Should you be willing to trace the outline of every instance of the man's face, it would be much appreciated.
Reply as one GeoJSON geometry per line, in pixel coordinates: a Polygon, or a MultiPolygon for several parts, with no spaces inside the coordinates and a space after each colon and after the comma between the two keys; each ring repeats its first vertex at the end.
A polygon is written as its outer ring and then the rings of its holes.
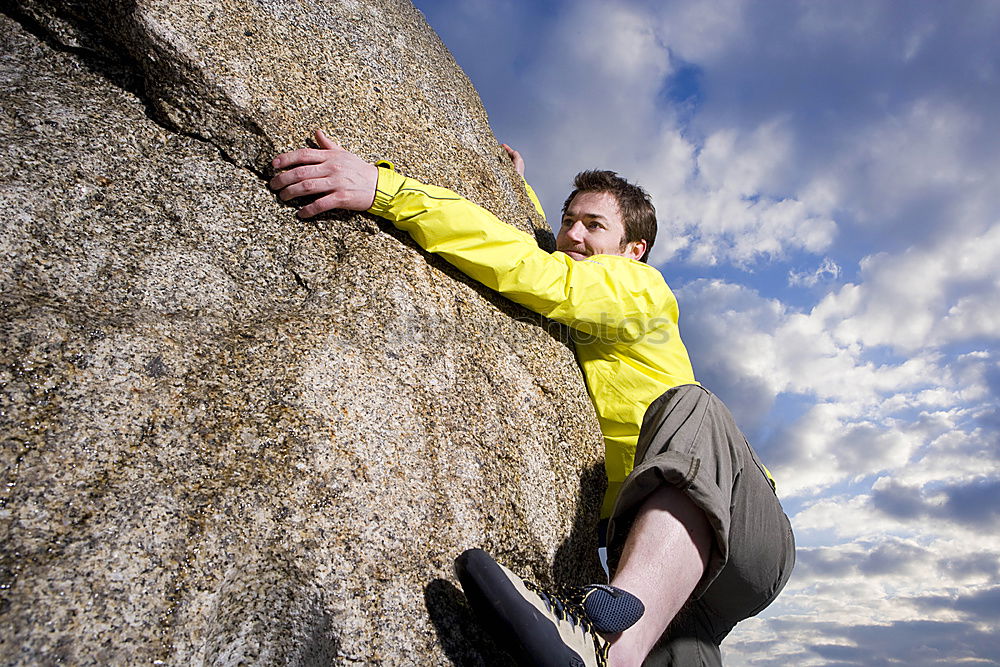
{"type": "Polygon", "coordinates": [[[563,215],[560,229],[556,238],[556,248],[576,261],[598,254],[619,255],[639,259],[645,251],[645,241],[631,242],[623,248],[621,243],[625,237],[625,227],[617,202],[613,195],[607,192],[582,192],[575,195],[563,215]]]}

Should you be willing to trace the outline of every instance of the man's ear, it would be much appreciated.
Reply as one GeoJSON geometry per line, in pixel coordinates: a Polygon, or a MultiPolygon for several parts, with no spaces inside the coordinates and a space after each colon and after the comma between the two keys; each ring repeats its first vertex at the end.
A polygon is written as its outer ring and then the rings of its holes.
{"type": "Polygon", "coordinates": [[[627,257],[632,258],[638,261],[642,258],[646,251],[647,247],[647,242],[644,238],[637,241],[633,241],[626,244],[625,248],[622,254],[627,257]]]}

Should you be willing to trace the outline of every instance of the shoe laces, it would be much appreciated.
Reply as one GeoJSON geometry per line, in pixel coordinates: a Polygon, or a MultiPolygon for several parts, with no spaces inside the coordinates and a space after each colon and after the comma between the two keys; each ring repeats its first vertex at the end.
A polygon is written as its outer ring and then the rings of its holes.
{"type": "Polygon", "coordinates": [[[545,590],[529,581],[524,581],[525,586],[540,597],[549,611],[555,615],[557,619],[568,622],[573,626],[579,626],[583,632],[591,637],[599,667],[607,667],[610,644],[595,629],[586,612],[583,603],[587,592],[586,588],[570,588],[564,589],[558,594],[545,590]]]}

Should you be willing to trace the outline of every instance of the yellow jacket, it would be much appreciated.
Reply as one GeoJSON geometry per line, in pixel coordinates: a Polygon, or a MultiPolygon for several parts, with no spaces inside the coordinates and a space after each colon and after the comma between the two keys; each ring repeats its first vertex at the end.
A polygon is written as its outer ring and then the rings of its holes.
{"type": "MultiPolygon", "coordinates": [[[[633,467],[636,442],[644,413],[651,402],[671,387],[695,382],[691,363],[678,331],[678,305],[659,271],[643,263],[620,256],[598,255],[577,262],[561,252],[548,253],[538,247],[533,237],[497,219],[494,215],[449,190],[420,183],[380,166],[375,200],[370,212],[391,221],[396,227],[409,233],[421,247],[442,257],[474,279],[534,311],[571,327],[577,354],[605,441],[608,488],[602,507],[601,518],[609,516],[621,484],[633,467]]],[[[529,193],[540,212],[541,208],[529,187],[529,193]]]]}

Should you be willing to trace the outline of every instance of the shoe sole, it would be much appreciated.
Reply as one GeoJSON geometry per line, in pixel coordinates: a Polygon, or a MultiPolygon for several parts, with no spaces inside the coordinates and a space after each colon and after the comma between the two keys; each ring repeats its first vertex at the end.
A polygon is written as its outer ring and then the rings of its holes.
{"type": "Polygon", "coordinates": [[[585,661],[565,644],[552,620],[544,615],[528,601],[502,567],[481,549],[472,549],[461,554],[455,562],[455,571],[467,598],[478,618],[495,639],[500,647],[516,659],[519,665],[533,665],[539,667],[584,667],[585,661]]]}

